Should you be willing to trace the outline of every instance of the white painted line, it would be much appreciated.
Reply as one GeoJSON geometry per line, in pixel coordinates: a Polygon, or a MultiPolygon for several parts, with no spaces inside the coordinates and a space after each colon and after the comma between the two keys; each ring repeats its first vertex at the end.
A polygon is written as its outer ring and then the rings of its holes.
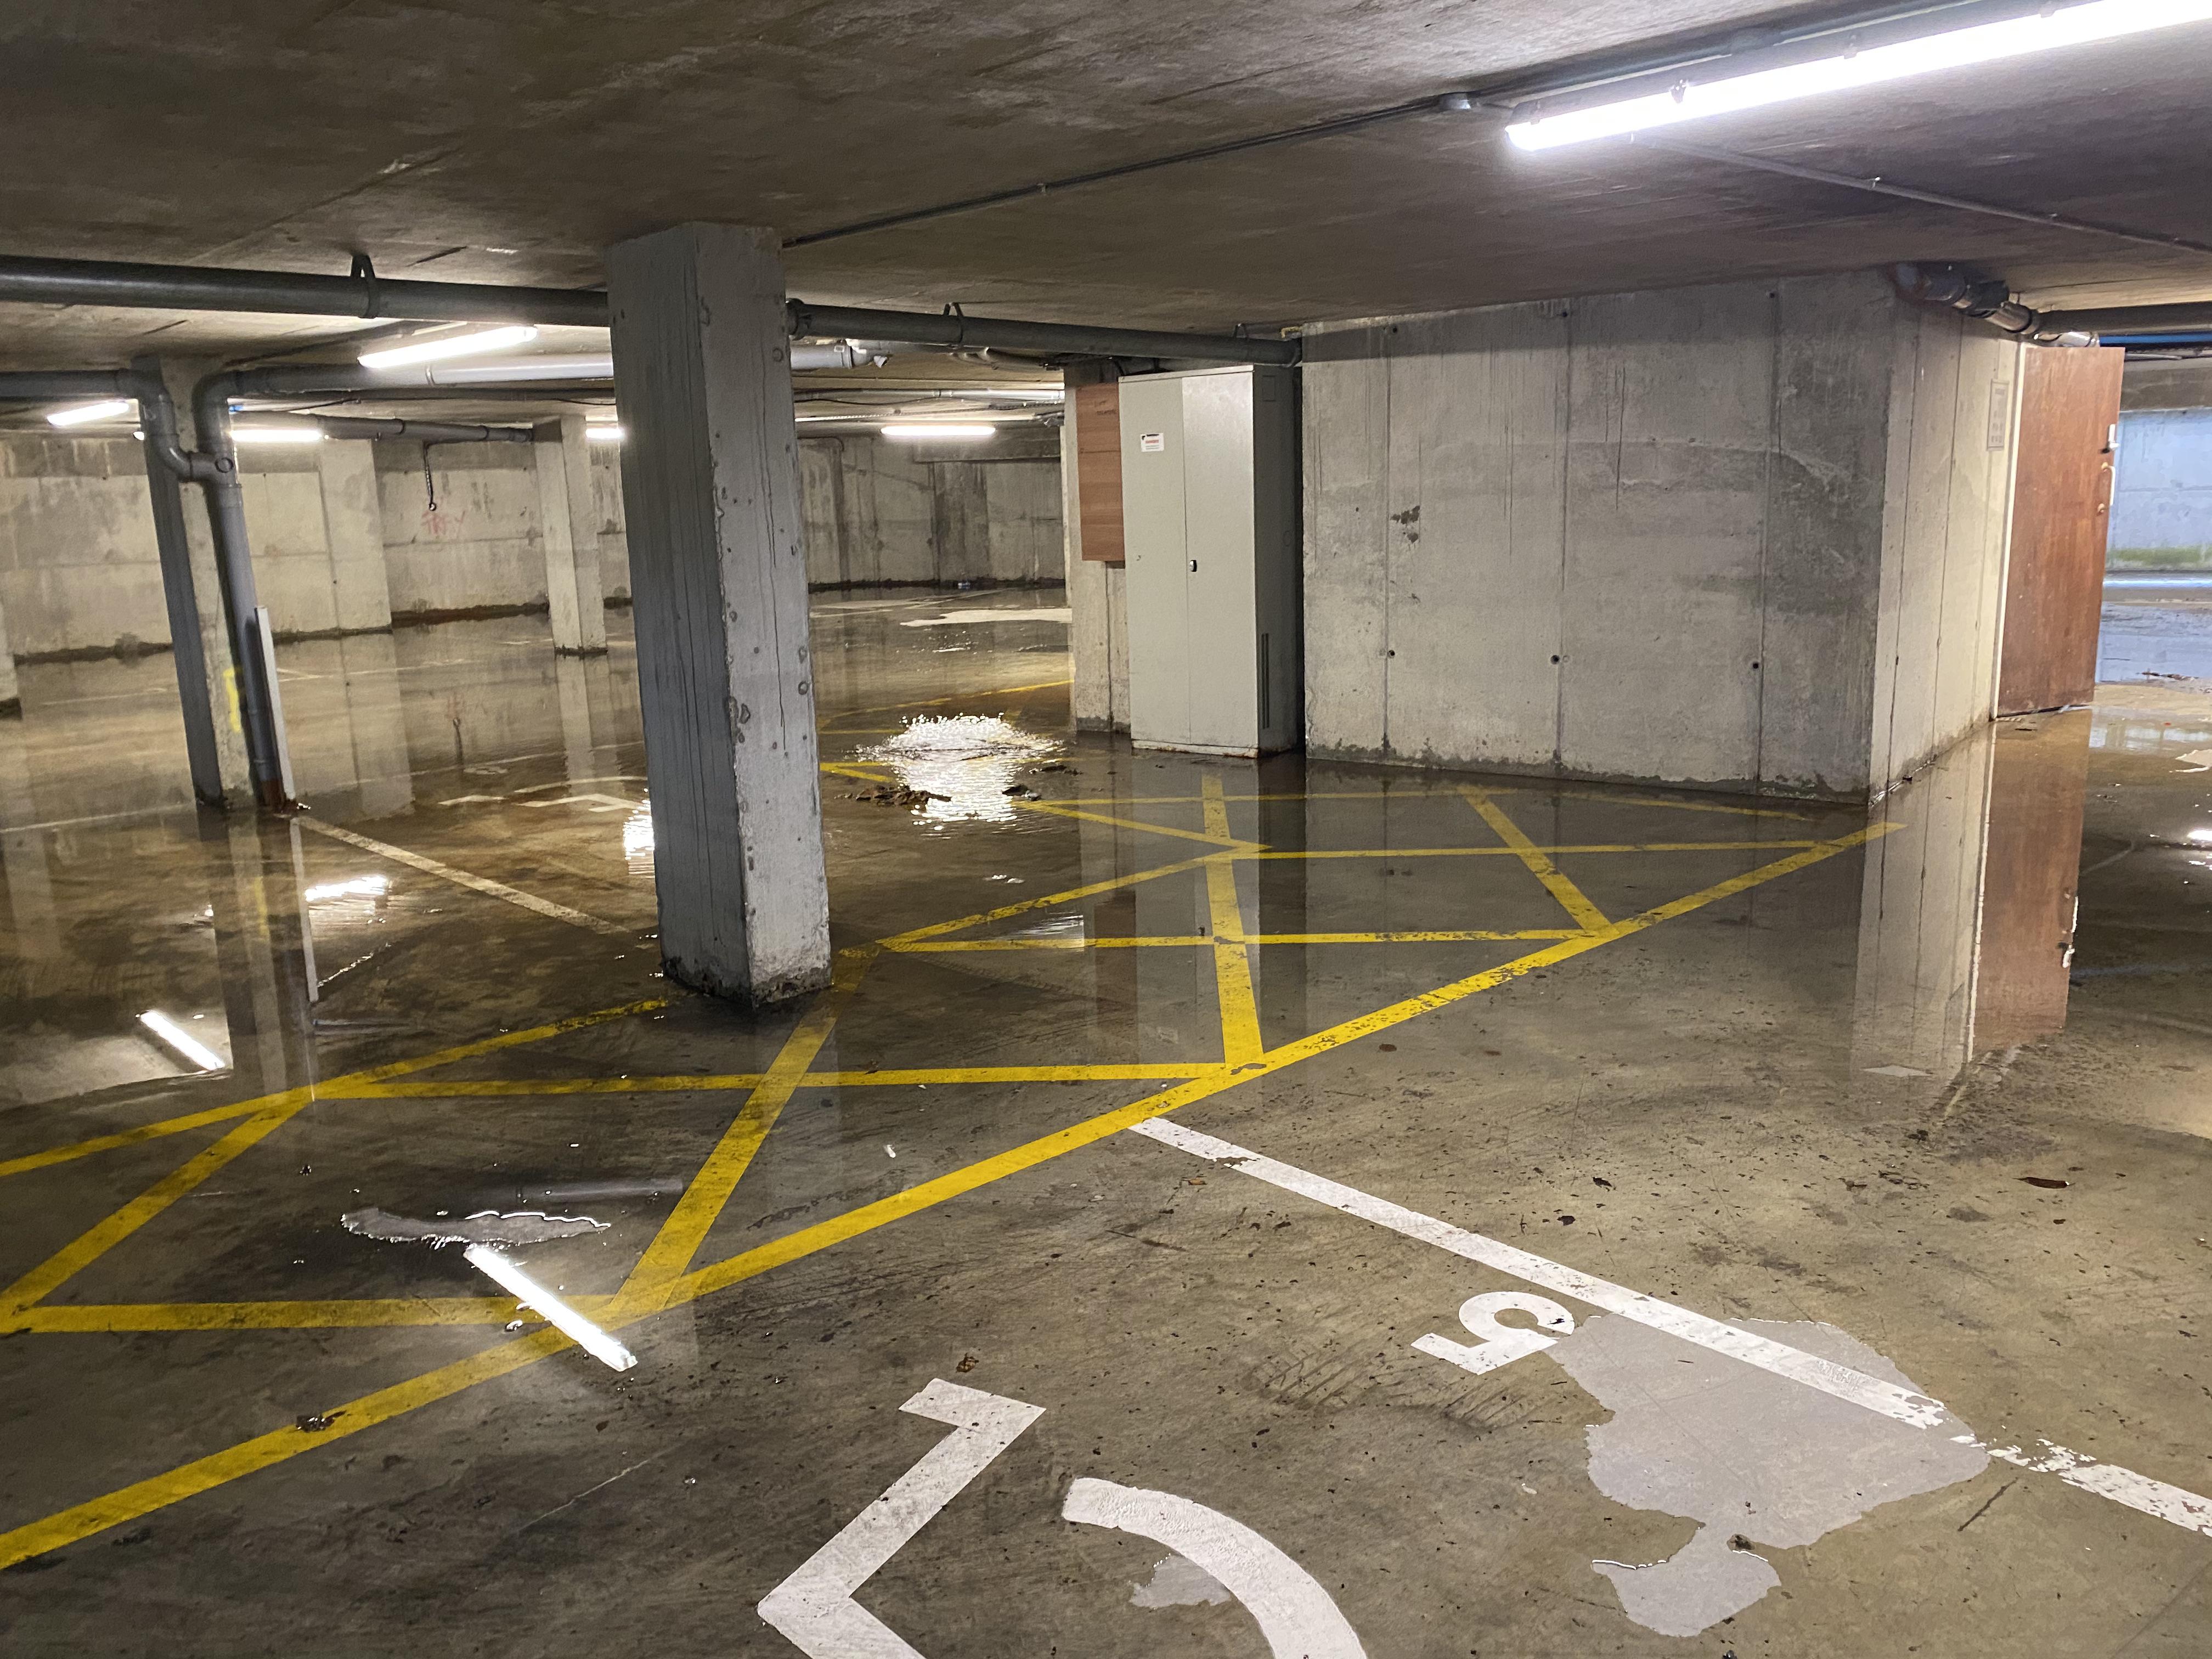
{"type": "Polygon", "coordinates": [[[921,1655],[854,1600],[854,1593],[1043,1413],[1043,1408],[939,1380],[933,1381],[902,1405],[900,1410],[950,1425],[956,1431],[934,1447],[870,1505],[764,1597],[757,1607],[761,1618],[812,1659],[924,1659],[921,1655]]]}
{"type": "Polygon", "coordinates": [[[1673,1304],[1605,1281],[1489,1237],[1471,1232],[1158,1117],[1133,1126],[1133,1131],[1211,1161],[1225,1163],[1256,1178],[1540,1286],[1675,1335],[1916,1427],[1934,1428],[1947,1420],[1943,1405],[1923,1395],[1700,1315],[1673,1304]]]}
{"type": "Polygon", "coordinates": [[[1298,1564],[1260,1534],[1216,1510],[1173,1494],[1079,1477],[1067,1494],[1061,1513],[1068,1521],[1116,1529],[1161,1543],[1197,1565],[1231,1592],[1255,1618],[1275,1659],[1364,1659],[1364,1649],[1330,1596],[1298,1564]]]}
{"type": "MultiPolygon", "coordinates": [[[[1133,1126],[1130,1131],[1245,1174],[1497,1270],[1631,1319],[1917,1427],[1934,1428],[1951,1420],[1940,1402],[1875,1378],[1462,1229],[1159,1117],[1133,1126]]],[[[2054,1474],[2071,1486],[2203,1535],[2212,1536],[2212,1499],[2045,1442],[2046,1455],[2029,1456],[2017,1446],[1988,1446],[1968,1433],[1951,1437],[2024,1469],[2054,1474]]]]}
{"type": "Polygon", "coordinates": [[[2046,1454],[2039,1457],[2027,1455],[2019,1446],[1992,1446],[1959,1436],[1960,1443],[1977,1444],[1990,1456],[2030,1471],[2055,1474],[2065,1483],[2190,1530],[2212,1537],[2212,1499],[2042,1440],[2046,1454]]]}
{"type": "Polygon", "coordinates": [[[629,938],[637,931],[531,895],[501,883],[461,871],[418,854],[383,842],[311,817],[303,816],[295,820],[310,830],[547,917],[618,938],[629,938]]]}

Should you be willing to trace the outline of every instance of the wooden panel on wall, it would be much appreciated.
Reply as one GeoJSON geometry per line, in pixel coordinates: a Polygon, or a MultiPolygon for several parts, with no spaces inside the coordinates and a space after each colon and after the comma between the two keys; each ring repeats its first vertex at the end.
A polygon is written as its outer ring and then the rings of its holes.
{"type": "Polygon", "coordinates": [[[1072,387],[1073,410],[1076,420],[1078,485],[1082,559],[1119,566],[1125,562],[1118,382],[1109,382],[1072,387]]]}
{"type": "Polygon", "coordinates": [[[2112,440],[2118,415],[2124,350],[2106,348],[2036,348],[2025,353],[1997,712],[2009,715],[2088,702],[2094,688],[2112,476],[2112,440]]]}
{"type": "Polygon", "coordinates": [[[1987,1054],[2063,1030],[2067,1018],[2077,878],[2083,837],[2090,716],[2076,712],[2038,732],[1999,728],[1990,785],[1972,1040],[1974,1052],[1987,1054]]]}

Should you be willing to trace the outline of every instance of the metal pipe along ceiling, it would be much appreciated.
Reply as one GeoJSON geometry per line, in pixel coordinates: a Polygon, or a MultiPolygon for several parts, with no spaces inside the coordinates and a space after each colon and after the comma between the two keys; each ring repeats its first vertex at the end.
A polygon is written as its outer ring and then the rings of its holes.
{"type": "MultiPolygon", "coordinates": [[[[0,301],[377,318],[608,326],[609,301],[605,292],[386,280],[370,272],[344,276],[205,267],[0,256],[0,301]]],[[[1288,364],[1299,361],[1295,342],[824,307],[791,301],[788,313],[793,335],[1062,354],[1288,364]]]]}

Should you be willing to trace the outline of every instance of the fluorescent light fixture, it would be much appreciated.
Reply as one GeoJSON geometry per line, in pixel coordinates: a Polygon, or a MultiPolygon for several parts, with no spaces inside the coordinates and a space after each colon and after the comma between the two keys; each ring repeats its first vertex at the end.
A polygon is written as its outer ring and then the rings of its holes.
{"type": "Polygon", "coordinates": [[[159,1010],[149,1009],[140,1015],[140,1023],[177,1054],[198,1070],[210,1072],[225,1069],[228,1062],[196,1039],[178,1022],[159,1010]]]}
{"type": "Polygon", "coordinates": [[[464,1251],[464,1258],[603,1363],[620,1372],[637,1365],[637,1357],[612,1336],[587,1320],[530,1278],[513,1259],[495,1248],[480,1243],[469,1245],[464,1251]]]}
{"type": "Polygon", "coordinates": [[[972,441],[989,439],[997,430],[996,425],[943,422],[931,423],[896,423],[883,425],[880,429],[883,437],[897,441],[972,441]]]}
{"type": "Polygon", "coordinates": [[[64,428],[100,421],[112,419],[134,413],[136,406],[133,401],[118,399],[96,402],[50,413],[46,417],[52,426],[64,428]]]}
{"type": "Polygon", "coordinates": [[[429,370],[430,379],[435,384],[468,384],[561,380],[603,380],[613,379],[613,361],[609,354],[546,354],[429,370]]]}
{"type": "Polygon", "coordinates": [[[320,428],[313,426],[256,426],[234,425],[230,434],[235,442],[274,444],[280,443],[303,444],[320,442],[323,435],[320,428]]]}
{"type": "Polygon", "coordinates": [[[618,423],[620,417],[617,410],[608,408],[586,410],[585,418],[587,422],[597,423],[618,423]]]}
{"type": "Polygon", "coordinates": [[[595,423],[587,424],[586,436],[589,441],[620,442],[625,437],[625,430],[620,424],[595,423]]]}
{"type": "Polygon", "coordinates": [[[375,370],[502,349],[522,344],[538,337],[538,329],[526,325],[509,325],[472,333],[445,334],[396,347],[359,354],[361,365],[375,370]]]}
{"type": "Polygon", "coordinates": [[[1739,58],[1686,67],[1661,90],[1553,113],[1537,112],[1506,126],[1508,137],[1522,149],[1541,149],[1765,106],[1790,100],[2008,58],[2048,49],[2090,44],[2171,26],[2212,19],[2212,0],[2087,0],[1944,32],[1863,46],[1857,33],[1838,33],[1827,55],[1745,71],[1739,58]]]}

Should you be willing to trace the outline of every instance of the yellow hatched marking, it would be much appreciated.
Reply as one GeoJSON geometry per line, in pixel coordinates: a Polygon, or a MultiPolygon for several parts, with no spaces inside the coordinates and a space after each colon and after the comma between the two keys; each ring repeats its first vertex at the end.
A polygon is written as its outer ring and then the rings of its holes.
{"type": "MultiPolygon", "coordinates": [[[[1680,811],[1716,812],[1743,817],[1810,821],[1817,813],[1741,805],[1720,801],[1678,800],[1638,794],[1622,794],[1598,789],[1565,787],[1489,785],[1489,794],[1538,794],[1592,799],[1611,804],[1634,805],[1680,811]]],[[[1312,800],[1449,798],[1459,793],[1463,786],[1455,784],[1424,785],[1411,782],[1399,787],[1376,789],[1261,793],[1226,793],[1225,799],[1241,802],[1298,802],[1312,800]]],[[[1061,805],[1118,806],[1198,804],[1203,796],[1176,795],[1073,797],[1061,805]]]]}
{"type": "Polygon", "coordinates": [[[1448,931],[1404,931],[1364,933],[1329,933],[1250,935],[1247,942],[1255,945],[1340,944],[1392,944],[1559,939],[1581,937],[1588,929],[1557,928],[1504,931],[1472,930],[1448,931]]]}
{"type": "Polygon", "coordinates": [[[899,953],[923,953],[1037,951],[1084,951],[1096,949],[1205,946],[1212,943],[1210,935],[1133,937],[1105,936],[1070,937],[1064,939],[994,939],[974,940],[923,941],[886,947],[899,953]]]}
{"type": "Polygon", "coordinates": [[[1483,790],[1469,786],[1461,791],[1480,816],[1534,875],[1582,928],[1603,929],[1609,925],[1607,918],[1483,790]]]}
{"type": "MultiPolygon", "coordinates": [[[[1088,1145],[1124,1128],[1374,1033],[1826,859],[1899,827],[1887,821],[1811,848],[1650,910],[1285,1045],[1234,1073],[1225,1067],[710,1266],[684,1273],[652,1300],[672,1307],[736,1284],[1088,1145]]],[[[67,1545],[521,1368],[569,1346],[559,1333],[546,1328],[326,1412],[330,1426],[314,1435],[293,1428],[278,1429],[0,1535],[0,1568],[67,1545]]],[[[618,1297],[598,1307],[603,1319],[618,1329],[647,1316],[641,1298],[618,1297]]]]}
{"type": "MultiPolygon", "coordinates": [[[[16,1314],[37,1303],[319,1098],[318,1085],[303,1085],[246,1103],[253,1109],[246,1121],[71,1242],[0,1293],[0,1328],[16,1314]]],[[[348,1074],[344,1082],[374,1081],[543,1040],[588,1025],[665,1006],[665,1000],[654,999],[456,1046],[428,1054],[348,1074]]]]}
{"type": "Polygon", "coordinates": [[[886,780],[887,769],[873,763],[826,762],[819,764],[820,771],[867,783],[881,783],[886,780]]]}
{"type": "MultiPolygon", "coordinates": [[[[1251,973],[1249,948],[1244,941],[1244,927],[1233,862],[1218,858],[1207,862],[1206,877],[1224,1064],[1239,1066],[1257,1060],[1264,1048],[1251,973]]],[[[1218,778],[1209,775],[1203,781],[1206,828],[1209,835],[1224,842],[1231,842],[1224,796],[1218,778]]]]}
{"type": "Polygon", "coordinates": [[[792,1094],[799,1087],[840,1016],[858,989],[877,953],[872,946],[839,952],[833,970],[832,984],[796,1025],[726,1131],[690,1182],[629,1274],[617,1299],[641,1312],[665,1306],[665,1295],[690,1261],[792,1094]]]}

